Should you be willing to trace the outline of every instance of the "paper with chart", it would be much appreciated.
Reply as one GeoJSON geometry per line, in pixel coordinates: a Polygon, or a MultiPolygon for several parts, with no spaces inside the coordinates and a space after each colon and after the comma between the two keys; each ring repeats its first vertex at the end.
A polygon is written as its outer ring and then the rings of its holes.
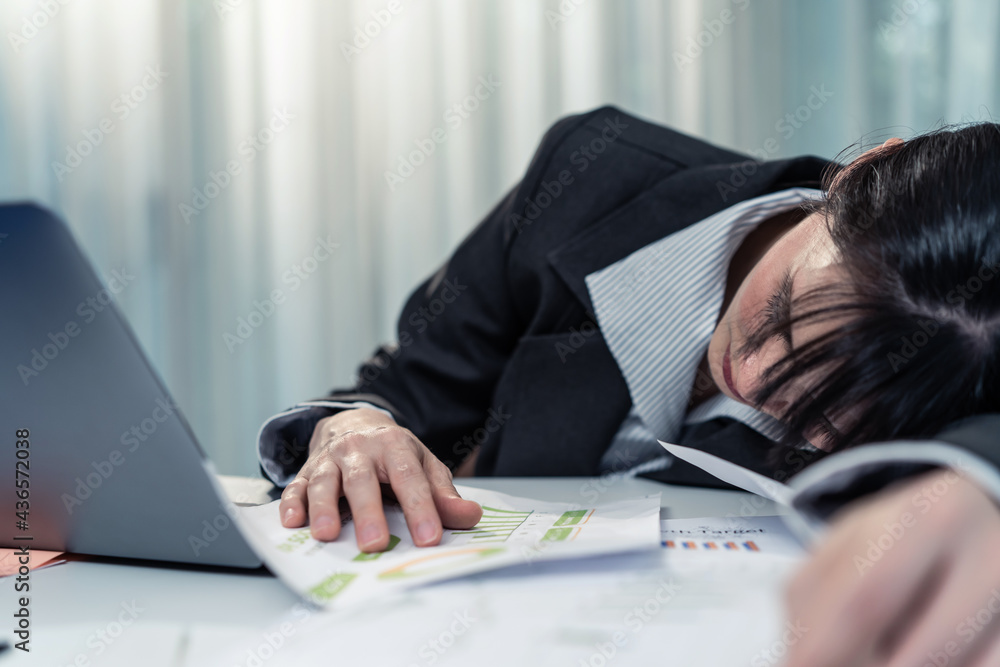
{"type": "Polygon", "coordinates": [[[623,501],[600,503],[584,506],[538,501],[470,487],[457,487],[461,495],[483,505],[483,519],[470,530],[445,530],[439,546],[417,548],[410,537],[401,508],[386,506],[386,516],[391,536],[389,547],[383,553],[363,554],[357,548],[353,523],[346,522],[338,539],[324,544],[312,539],[308,528],[290,529],[280,526],[277,501],[262,506],[238,508],[238,520],[247,539],[268,567],[290,587],[318,604],[338,607],[378,596],[382,593],[491,569],[532,562],[607,554],[660,547],[659,494],[623,501]]]}
{"type": "Polygon", "coordinates": [[[716,517],[661,520],[661,544],[673,556],[696,557],[716,555],[731,557],[750,554],[801,559],[806,552],[800,541],[789,529],[780,516],[741,517],[735,516],[726,518],[716,517]]]}
{"type": "Polygon", "coordinates": [[[806,552],[793,556],[793,537],[775,516],[674,519],[660,521],[663,540],[698,541],[697,549],[661,548],[569,561],[551,561],[485,572],[431,586],[412,589],[375,604],[343,609],[329,609],[307,616],[293,609],[274,621],[271,630],[247,629],[243,638],[225,646],[221,641],[199,645],[194,667],[245,664],[248,649],[260,646],[261,636],[283,636],[282,665],[329,664],[333,655],[337,664],[455,667],[550,667],[554,665],[674,665],[714,667],[733,665],[777,665],[792,627],[785,624],[783,601],[784,582],[796,572],[806,552]],[[734,542],[735,549],[726,550],[722,542],[734,542]],[[704,546],[714,539],[717,549],[704,546]]]}

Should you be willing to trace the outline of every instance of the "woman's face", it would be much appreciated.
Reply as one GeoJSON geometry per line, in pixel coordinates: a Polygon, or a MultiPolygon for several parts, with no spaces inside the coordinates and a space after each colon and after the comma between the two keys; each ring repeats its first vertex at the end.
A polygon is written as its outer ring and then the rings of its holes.
{"type": "MultiPolygon", "coordinates": [[[[807,217],[790,229],[774,243],[746,276],[719,321],[709,344],[708,361],[713,380],[723,393],[741,402],[754,405],[753,396],[760,389],[765,371],[793,348],[835,329],[840,322],[835,318],[824,322],[799,325],[768,340],[754,352],[740,355],[749,336],[774,316],[783,320],[788,317],[795,298],[816,288],[849,284],[849,277],[837,263],[838,254],[822,213],[817,212],[807,217]]],[[[779,419],[785,407],[806,389],[800,383],[784,390],[758,409],[779,419]]],[[[902,138],[894,137],[860,155],[841,172],[841,176],[881,151],[903,144],[902,138]]],[[[824,432],[805,433],[811,444],[821,449],[830,449],[830,443],[824,432]]],[[[850,419],[850,415],[840,415],[844,419],[850,419]]],[[[810,384],[810,377],[802,381],[810,384]]]]}
{"type": "MultiPolygon", "coordinates": [[[[713,379],[723,393],[739,401],[753,405],[753,398],[761,386],[765,371],[797,345],[825,333],[836,326],[836,322],[802,324],[769,339],[758,350],[741,355],[748,337],[772,318],[784,319],[791,314],[789,310],[797,297],[815,288],[846,281],[847,277],[837,263],[837,252],[822,213],[813,213],[791,228],[776,240],[743,280],[713,332],[708,350],[708,362],[713,379]]],[[[759,408],[764,412],[777,417],[802,388],[793,386],[759,408]]],[[[824,439],[818,435],[809,438],[816,447],[825,447],[824,439]]]]}

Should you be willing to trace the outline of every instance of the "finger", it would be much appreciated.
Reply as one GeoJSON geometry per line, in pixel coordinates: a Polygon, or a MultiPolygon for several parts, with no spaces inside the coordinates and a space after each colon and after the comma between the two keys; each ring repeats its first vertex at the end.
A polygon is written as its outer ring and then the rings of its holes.
{"type": "MultiPolygon", "coordinates": [[[[976,558],[954,560],[934,599],[907,631],[887,663],[888,667],[902,667],[927,662],[957,666],[967,664],[972,656],[995,638],[1000,624],[1000,602],[997,598],[997,588],[990,592],[983,584],[983,573],[992,565],[976,558]]],[[[974,553],[985,544],[964,544],[965,553],[974,553]]]]}
{"type": "Polygon", "coordinates": [[[791,618],[800,620],[806,627],[823,630],[806,634],[789,652],[788,667],[830,667],[849,664],[868,664],[882,640],[923,589],[921,584],[936,566],[941,554],[940,545],[932,545],[915,553],[900,545],[883,552],[874,560],[869,550],[871,542],[877,544],[883,535],[871,529],[869,522],[863,521],[860,526],[841,525],[848,537],[835,536],[831,548],[820,548],[823,552],[817,560],[821,569],[811,568],[807,575],[815,582],[807,587],[805,592],[792,592],[791,618]]]}
{"type": "Polygon", "coordinates": [[[370,458],[360,454],[351,454],[343,459],[340,466],[343,490],[351,509],[355,528],[358,547],[365,552],[383,551],[388,545],[389,533],[381,498],[381,488],[374,463],[370,458]]]}
{"type": "Polygon", "coordinates": [[[439,515],[444,526],[453,529],[465,529],[474,527],[482,518],[482,507],[474,501],[462,499],[454,485],[451,471],[440,460],[428,453],[425,457],[425,467],[431,487],[431,492],[439,515]]]}
{"type": "MultiPolygon", "coordinates": [[[[934,561],[910,554],[911,560],[886,557],[861,573],[858,568],[866,568],[857,558],[866,558],[855,547],[839,552],[838,564],[825,572],[812,575],[823,579],[823,583],[809,600],[800,602],[797,610],[791,612],[791,618],[800,620],[807,627],[823,630],[809,634],[789,651],[788,667],[833,667],[841,665],[868,664],[883,640],[895,627],[898,619],[924,590],[920,583],[934,567],[934,561]]],[[[856,545],[863,549],[864,542],[856,545]]]]}
{"type": "Polygon", "coordinates": [[[318,466],[311,475],[307,487],[306,496],[311,534],[314,539],[322,541],[333,541],[339,536],[341,526],[339,510],[339,501],[341,489],[339,468],[334,463],[325,463],[318,466]]]}
{"type": "Polygon", "coordinates": [[[306,491],[308,483],[308,477],[300,473],[285,488],[282,492],[279,507],[279,515],[283,526],[287,528],[295,528],[303,526],[307,517],[306,491]]]}
{"type": "Polygon", "coordinates": [[[808,560],[795,575],[786,592],[789,613],[795,617],[807,617],[814,622],[820,610],[816,602],[824,600],[829,588],[841,589],[843,585],[834,575],[841,572],[846,555],[858,544],[863,543],[862,530],[865,525],[858,515],[850,515],[838,522],[834,523],[832,527],[812,549],[808,560]]]}
{"type": "Polygon", "coordinates": [[[279,516],[283,526],[287,528],[296,528],[305,525],[309,514],[307,490],[311,471],[315,464],[311,454],[319,447],[323,439],[322,420],[314,429],[310,439],[308,450],[310,457],[293,480],[282,492],[279,507],[279,516]]]}
{"type": "Polygon", "coordinates": [[[829,573],[844,564],[844,555],[856,550],[867,538],[865,531],[870,531],[870,521],[866,520],[868,512],[875,511],[876,503],[862,501],[859,505],[835,517],[832,523],[832,527],[813,551],[808,562],[796,577],[791,590],[790,602],[793,606],[797,599],[821,599],[825,589],[836,585],[831,583],[829,573]]]}
{"type": "Polygon", "coordinates": [[[442,524],[431,491],[431,487],[422,464],[417,455],[408,444],[386,453],[385,471],[394,494],[404,513],[411,536],[416,546],[430,546],[438,543],[442,535],[442,524]]]}
{"type": "Polygon", "coordinates": [[[995,627],[992,634],[986,640],[987,645],[983,647],[983,652],[974,659],[969,667],[994,667],[1000,664],[1000,632],[995,627]]]}

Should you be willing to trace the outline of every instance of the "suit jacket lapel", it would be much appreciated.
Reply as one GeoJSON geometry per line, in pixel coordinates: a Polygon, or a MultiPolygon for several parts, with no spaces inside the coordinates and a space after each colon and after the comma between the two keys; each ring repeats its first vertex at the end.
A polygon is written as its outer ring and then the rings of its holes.
{"type": "Polygon", "coordinates": [[[793,186],[818,186],[822,171],[829,163],[816,157],[802,157],[792,159],[761,163],[748,162],[725,165],[713,165],[688,169],[669,176],[623,206],[612,212],[564,244],[548,253],[548,261],[578,299],[592,313],[593,307],[585,282],[586,276],[623,258],[646,245],[686,227],[741,201],[793,186]],[[755,164],[755,171],[743,180],[733,174],[743,175],[740,165],[755,164]]]}

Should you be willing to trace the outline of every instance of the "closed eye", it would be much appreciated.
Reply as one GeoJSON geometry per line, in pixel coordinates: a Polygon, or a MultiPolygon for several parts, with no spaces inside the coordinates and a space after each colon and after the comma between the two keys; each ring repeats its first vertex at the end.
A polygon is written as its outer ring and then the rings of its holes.
{"type": "Polygon", "coordinates": [[[842,437],[841,433],[838,430],[825,415],[820,415],[820,417],[816,423],[817,430],[824,435],[832,439],[836,439],[842,437]]]}
{"type": "Polygon", "coordinates": [[[783,340],[790,353],[792,349],[791,331],[788,323],[791,316],[791,303],[792,281],[791,269],[787,269],[782,277],[775,292],[768,298],[766,312],[766,326],[773,329],[776,335],[783,340]]]}

